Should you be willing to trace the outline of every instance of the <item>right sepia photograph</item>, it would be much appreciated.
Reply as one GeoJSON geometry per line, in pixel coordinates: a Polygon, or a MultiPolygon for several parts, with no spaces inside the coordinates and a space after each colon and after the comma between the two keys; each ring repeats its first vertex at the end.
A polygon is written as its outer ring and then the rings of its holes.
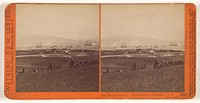
{"type": "Polygon", "coordinates": [[[101,41],[101,91],[104,92],[184,92],[184,48],[185,28],[184,24],[185,18],[185,8],[184,4],[143,4],[139,5],[129,4],[120,4],[118,5],[106,4],[101,6],[102,26],[101,41]]]}

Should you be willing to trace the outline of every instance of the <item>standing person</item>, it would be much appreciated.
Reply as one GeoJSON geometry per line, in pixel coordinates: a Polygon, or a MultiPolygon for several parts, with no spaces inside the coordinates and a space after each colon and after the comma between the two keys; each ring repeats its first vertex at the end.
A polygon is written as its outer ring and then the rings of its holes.
{"type": "Polygon", "coordinates": [[[133,64],[131,69],[135,71],[136,67],[136,64],[135,63],[133,64]]]}
{"type": "Polygon", "coordinates": [[[73,59],[71,57],[70,60],[69,67],[72,68],[74,67],[74,63],[75,63],[73,59]]]}
{"type": "Polygon", "coordinates": [[[153,68],[158,68],[159,61],[158,61],[155,57],[154,62],[153,68]]]}
{"type": "Polygon", "coordinates": [[[22,73],[26,72],[25,71],[24,67],[22,70],[22,73]]]}
{"type": "Polygon", "coordinates": [[[50,72],[53,68],[52,63],[50,63],[47,69],[48,70],[50,70],[50,72]]]}

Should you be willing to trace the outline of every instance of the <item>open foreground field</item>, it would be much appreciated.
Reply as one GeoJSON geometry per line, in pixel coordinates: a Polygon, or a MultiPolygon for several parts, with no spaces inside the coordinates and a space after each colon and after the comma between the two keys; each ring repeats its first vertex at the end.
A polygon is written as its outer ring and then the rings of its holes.
{"type": "MultiPolygon", "coordinates": [[[[98,64],[88,64],[84,66],[74,68],[70,68],[69,66],[69,62],[70,62],[69,58],[59,57],[50,57],[46,58],[36,57],[25,57],[21,58],[17,58],[17,70],[20,72],[15,76],[17,76],[16,81],[16,91],[19,92],[94,92],[98,91],[99,85],[99,69],[98,64]],[[47,69],[49,65],[50,63],[52,66],[52,70],[47,69]],[[23,68],[25,72],[24,73],[20,73],[21,70],[22,72],[22,68],[23,68]]],[[[84,56],[82,57],[74,57],[73,60],[79,62],[89,60],[98,60],[98,56],[84,56]]]]}
{"type": "Polygon", "coordinates": [[[122,72],[114,73],[102,74],[102,91],[107,92],[105,91],[114,92],[155,92],[182,92],[184,89],[183,75],[184,76],[183,66],[176,66],[172,68],[171,67],[160,69],[154,69],[154,68],[142,70],[134,71],[129,70],[122,72]]]}
{"type": "MultiPolygon", "coordinates": [[[[182,92],[184,89],[184,66],[183,64],[179,65],[175,65],[166,67],[162,67],[157,69],[153,68],[153,63],[154,59],[152,58],[121,58],[117,57],[115,58],[103,58],[102,61],[102,91],[105,92],[182,92]],[[145,65],[148,67],[140,69],[142,68],[140,68],[136,70],[132,70],[131,67],[134,63],[141,67],[141,65],[145,65]]],[[[168,57],[158,58],[159,61],[166,62],[172,60],[183,60],[183,56],[179,56],[175,57],[168,57]]]]}
{"type": "Polygon", "coordinates": [[[65,92],[67,91],[72,92],[70,91],[77,92],[84,92],[82,91],[89,92],[93,92],[98,91],[98,68],[97,64],[96,66],[90,66],[82,68],[72,69],[59,69],[52,71],[45,71],[29,73],[19,74],[17,76],[17,89],[16,87],[17,92],[29,92],[27,91],[36,92],[65,92]]]}

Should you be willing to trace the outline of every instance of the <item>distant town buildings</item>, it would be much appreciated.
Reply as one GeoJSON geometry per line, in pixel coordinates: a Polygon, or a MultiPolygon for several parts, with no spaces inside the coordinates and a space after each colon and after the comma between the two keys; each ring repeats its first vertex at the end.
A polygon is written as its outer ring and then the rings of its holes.
{"type": "Polygon", "coordinates": [[[47,46],[42,44],[42,42],[36,42],[35,45],[31,46],[28,47],[29,50],[34,50],[49,49],[54,50],[58,49],[73,50],[98,50],[98,48],[99,48],[97,43],[90,40],[86,40],[83,44],[82,42],[76,43],[69,43],[63,46],[63,44],[61,45],[56,45],[56,44],[51,46],[47,46]]]}

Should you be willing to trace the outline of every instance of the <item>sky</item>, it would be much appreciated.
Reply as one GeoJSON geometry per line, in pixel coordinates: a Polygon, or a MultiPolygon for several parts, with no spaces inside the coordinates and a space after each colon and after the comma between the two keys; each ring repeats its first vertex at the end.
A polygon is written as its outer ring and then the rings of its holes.
{"type": "Polygon", "coordinates": [[[17,4],[16,9],[17,14],[16,12],[17,23],[16,28],[17,26],[17,38],[28,37],[26,38],[36,35],[39,37],[40,35],[47,36],[51,36],[64,37],[70,39],[87,39],[94,39],[98,40],[99,30],[99,6],[97,5],[77,5],[79,4],[73,5],[66,5],[58,4],[60,5],[50,4],[17,4]]]}
{"type": "MultiPolygon", "coordinates": [[[[17,46],[24,46],[28,42],[33,39],[42,41],[42,37],[45,38],[45,36],[51,37],[55,36],[56,37],[66,38],[76,40],[99,40],[99,19],[101,19],[101,35],[102,39],[113,37],[122,37],[134,38],[134,36],[140,37],[151,38],[156,40],[177,41],[184,43],[184,4],[136,4],[138,5],[130,4],[113,4],[101,5],[101,18],[99,18],[100,14],[99,5],[89,5],[87,4],[83,5],[73,4],[75,5],[57,4],[17,4],[16,11],[16,19],[17,17],[16,24],[17,39],[23,42],[17,42],[17,46]]],[[[34,43],[29,45],[36,45],[34,43]]]]}
{"type": "Polygon", "coordinates": [[[161,40],[170,40],[183,41],[184,39],[184,4],[153,4],[147,5],[143,4],[139,5],[129,5],[125,4],[127,5],[102,5],[102,38],[106,38],[118,35],[123,36],[135,36],[151,38],[161,40]]]}

